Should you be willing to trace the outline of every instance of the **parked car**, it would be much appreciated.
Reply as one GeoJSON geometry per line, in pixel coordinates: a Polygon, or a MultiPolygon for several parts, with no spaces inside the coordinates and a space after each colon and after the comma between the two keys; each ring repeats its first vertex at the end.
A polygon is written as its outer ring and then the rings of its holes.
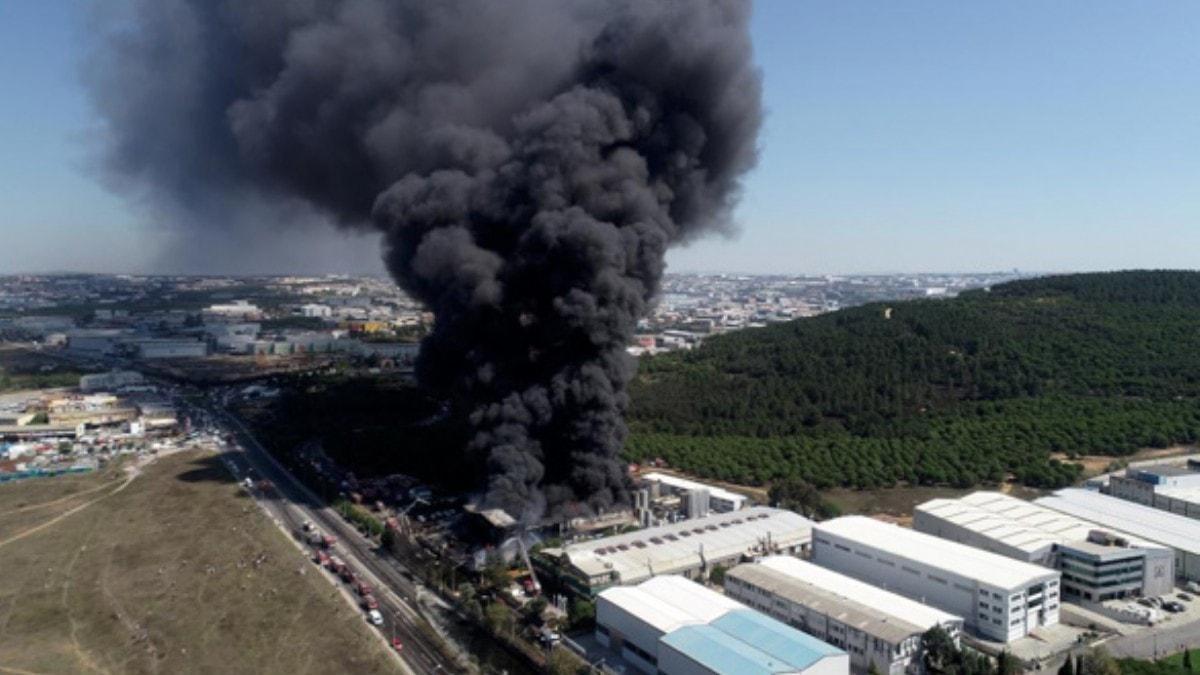
{"type": "Polygon", "coordinates": [[[1190,601],[1194,598],[1186,593],[1179,593],[1176,597],[1180,600],[1186,601],[1190,601]]]}
{"type": "Polygon", "coordinates": [[[375,626],[382,626],[383,622],[383,617],[379,610],[375,609],[374,610],[370,610],[367,614],[368,621],[375,626]]]}
{"type": "Polygon", "coordinates": [[[1150,608],[1154,608],[1155,604],[1151,600],[1147,598],[1137,598],[1137,603],[1146,607],[1150,608]]]}
{"type": "Polygon", "coordinates": [[[1176,601],[1169,601],[1163,604],[1163,609],[1171,613],[1179,613],[1185,611],[1186,608],[1180,602],[1176,601]]]}

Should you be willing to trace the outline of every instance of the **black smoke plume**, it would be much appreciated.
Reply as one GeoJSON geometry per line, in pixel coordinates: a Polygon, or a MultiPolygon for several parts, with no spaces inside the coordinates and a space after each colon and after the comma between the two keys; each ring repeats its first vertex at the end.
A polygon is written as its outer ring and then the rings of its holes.
{"type": "Polygon", "coordinates": [[[433,310],[437,324],[424,345],[418,369],[421,383],[444,393],[472,432],[470,451],[483,469],[488,503],[529,518],[548,506],[601,509],[626,500],[627,484],[618,455],[627,433],[623,417],[635,364],[625,350],[659,286],[667,247],[728,223],[742,176],[754,163],[761,116],[760,76],[753,64],[748,29],[749,3],[735,0],[139,0],[110,23],[88,72],[95,104],[104,122],[106,175],[166,220],[219,232],[312,211],[343,226],[382,231],[386,265],[399,284],[433,310]]]}

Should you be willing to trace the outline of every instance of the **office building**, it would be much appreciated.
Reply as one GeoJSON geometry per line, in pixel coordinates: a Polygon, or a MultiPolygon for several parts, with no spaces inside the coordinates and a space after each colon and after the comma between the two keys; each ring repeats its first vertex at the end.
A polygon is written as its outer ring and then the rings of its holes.
{"type": "Polygon", "coordinates": [[[963,625],[963,618],[794,557],[772,556],[755,563],[741,565],[726,573],[724,587],[728,596],[849,653],[851,667],[857,672],[866,672],[873,666],[880,674],[893,675],[921,671],[922,635],[938,625],[957,641],[963,625]]]}
{"type": "Polygon", "coordinates": [[[1060,574],[1056,571],[862,516],[847,516],[814,525],[812,544],[813,559],[817,564],[963,617],[966,627],[987,639],[1004,642],[1024,637],[1037,627],[1058,624],[1060,574]]]}

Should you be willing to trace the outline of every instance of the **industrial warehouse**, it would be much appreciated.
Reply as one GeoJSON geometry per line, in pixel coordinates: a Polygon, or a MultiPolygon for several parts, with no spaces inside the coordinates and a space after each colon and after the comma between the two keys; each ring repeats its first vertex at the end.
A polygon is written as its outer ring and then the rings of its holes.
{"type": "Polygon", "coordinates": [[[857,672],[867,672],[873,667],[879,674],[900,675],[920,663],[922,635],[931,628],[939,625],[956,641],[963,625],[962,618],[794,557],[772,556],[753,564],[744,564],[728,572],[725,578],[726,595],[848,652],[851,665],[857,672]]]}
{"type": "Polygon", "coordinates": [[[598,595],[596,613],[596,640],[618,654],[632,667],[646,674],[679,675],[697,673],[803,673],[811,675],[848,675],[849,659],[846,653],[722,595],[681,577],[670,575],[652,578],[636,586],[610,588],[598,595]]]}
{"type": "Polygon", "coordinates": [[[1024,637],[1037,627],[1057,624],[1059,617],[1059,572],[862,516],[846,516],[814,525],[812,548],[814,561],[820,565],[962,616],[966,625],[987,639],[1006,642],[1024,637]]]}
{"type": "Polygon", "coordinates": [[[1200,579],[1200,521],[1085,489],[1067,488],[1036,500],[1036,504],[1094,523],[1100,526],[1159,544],[1175,551],[1175,577],[1195,581],[1200,579]]]}
{"type": "Polygon", "coordinates": [[[716,566],[732,566],[747,557],[776,553],[799,554],[807,551],[811,540],[813,523],[794,512],[765,507],[752,507],[744,509],[573,544],[563,548],[545,548],[536,558],[536,564],[541,572],[556,579],[567,589],[580,595],[591,596],[611,586],[635,584],[656,575],[679,574],[691,578],[703,578],[716,566]]]}
{"type": "Polygon", "coordinates": [[[1131,596],[1154,596],[1171,593],[1174,580],[1174,554],[1170,549],[1142,540],[1117,535],[1078,518],[996,492],[976,492],[957,499],[935,499],[915,507],[913,526],[916,530],[1019,560],[1061,570],[1064,598],[1087,602],[1099,602],[1131,596]]]}
{"type": "Polygon", "coordinates": [[[642,475],[640,481],[643,487],[649,490],[651,499],[669,495],[685,499],[690,494],[705,495],[700,498],[707,502],[707,508],[716,514],[739,510],[745,507],[748,501],[746,496],[711,485],[659,472],[651,472],[642,475]]]}
{"type": "Polygon", "coordinates": [[[1124,476],[1116,475],[1110,477],[1104,491],[1108,494],[1126,500],[1200,520],[1200,460],[1190,459],[1183,465],[1163,465],[1132,468],[1127,469],[1124,476]]]}

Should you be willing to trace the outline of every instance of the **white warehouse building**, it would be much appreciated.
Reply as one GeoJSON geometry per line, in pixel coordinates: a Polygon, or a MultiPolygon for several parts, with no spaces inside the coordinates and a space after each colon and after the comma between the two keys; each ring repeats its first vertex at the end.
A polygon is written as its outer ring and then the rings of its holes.
{"type": "Polygon", "coordinates": [[[847,652],[852,666],[858,672],[868,672],[872,667],[881,674],[898,675],[921,669],[921,638],[927,630],[939,625],[957,641],[963,625],[960,617],[794,557],[772,556],[755,563],[738,566],[726,574],[724,586],[728,596],[847,652]]]}
{"type": "Polygon", "coordinates": [[[1175,558],[1174,569],[1175,577],[1200,582],[1200,521],[1180,515],[1085,489],[1067,488],[1035,500],[1037,504],[1140,539],[1151,541],[1173,550],[1175,558]]]}
{"type": "Polygon", "coordinates": [[[721,594],[678,576],[657,576],[637,586],[615,587],[602,592],[596,600],[596,638],[599,643],[616,652],[632,668],[648,675],[728,674],[739,675],[802,673],[809,675],[848,675],[850,659],[844,652],[751,609],[721,594]]]}
{"type": "Polygon", "coordinates": [[[1083,602],[1098,602],[1130,596],[1154,596],[1171,593],[1174,583],[1174,553],[1166,547],[1136,538],[1120,536],[1093,523],[997,492],[976,492],[957,499],[935,499],[916,506],[913,525],[916,530],[1016,559],[1061,570],[1063,597],[1083,602]]]}
{"type": "Polygon", "coordinates": [[[813,523],[794,512],[766,507],[752,507],[746,509],[694,519],[577,543],[561,548],[545,548],[535,560],[541,571],[554,575],[565,585],[581,595],[591,595],[610,586],[635,584],[656,575],[679,574],[693,578],[705,577],[715,565],[732,566],[749,557],[775,553],[798,554],[807,551],[811,540],[813,523]]]}
{"type": "Polygon", "coordinates": [[[1025,637],[1032,629],[1059,623],[1060,574],[1056,571],[862,516],[847,516],[816,524],[813,534],[813,560],[818,564],[963,617],[966,626],[985,638],[1005,642],[1025,637]]]}

